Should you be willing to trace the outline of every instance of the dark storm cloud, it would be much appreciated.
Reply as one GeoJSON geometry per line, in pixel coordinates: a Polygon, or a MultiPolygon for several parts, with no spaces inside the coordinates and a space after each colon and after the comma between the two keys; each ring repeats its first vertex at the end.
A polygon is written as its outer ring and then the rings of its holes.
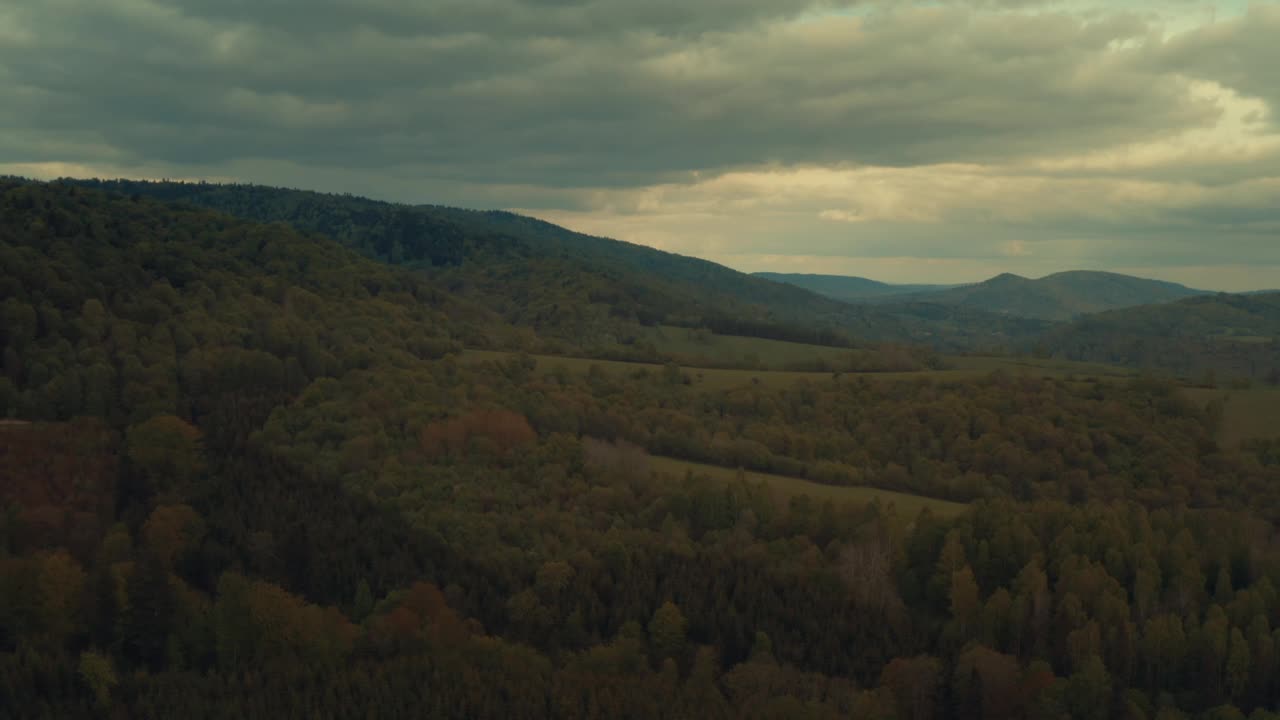
{"type": "MultiPolygon", "coordinates": [[[[1112,43],[1137,36],[1145,30],[1133,17],[1088,22],[1068,16],[978,15],[965,8],[931,8],[899,13],[871,12],[861,20],[835,15],[823,23],[778,23],[834,4],[803,2],[677,2],[488,0],[460,2],[142,2],[138,0],[59,0],[21,5],[13,21],[23,39],[0,48],[11,104],[6,117],[26,148],[48,135],[95,134],[109,155],[202,166],[233,159],[284,159],[303,164],[367,168],[414,164],[435,177],[580,186],[638,184],[765,162],[911,165],[948,161],[982,162],[1043,152],[1061,152],[1155,135],[1213,121],[1217,108],[1189,100],[1179,78],[1145,73],[1127,53],[1099,54],[1112,43]]],[[[37,151],[16,149],[16,159],[36,158],[37,151]]]]}

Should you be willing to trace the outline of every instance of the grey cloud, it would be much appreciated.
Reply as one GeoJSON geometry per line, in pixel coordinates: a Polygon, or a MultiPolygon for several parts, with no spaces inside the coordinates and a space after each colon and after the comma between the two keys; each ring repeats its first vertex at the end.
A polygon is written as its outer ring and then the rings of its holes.
{"type": "Polygon", "coordinates": [[[1151,62],[1158,67],[1174,69],[1217,82],[1237,90],[1244,95],[1262,98],[1271,108],[1270,119],[1275,127],[1280,127],[1280,46],[1280,4],[1253,3],[1241,17],[1205,26],[1173,38],[1152,55],[1151,62]]]}
{"type": "Polygon", "coordinates": [[[1101,54],[1110,42],[1142,35],[1144,25],[1131,18],[1087,22],[1070,15],[983,15],[962,7],[868,14],[863,32],[838,35],[768,22],[832,4],[773,0],[637,3],[621,0],[415,2],[326,0],[318,3],[109,0],[58,0],[24,5],[17,21],[28,42],[0,48],[0,63],[15,81],[36,90],[10,109],[47,134],[93,130],[122,154],[170,162],[207,164],[230,159],[289,159],[318,166],[385,167],[402,163],[431,168],[435,177],[580,186],[643,184],[760,163],[850,162],[901,165],[954,161],[978,162],[1127,141],[1212,122],[1218,109],[1187,99],[1181,80],[1144,69],[1134,53],[1101,54]]]}
{"type": "Polygon", "coordinates": [[[355,27],[368,27],[393,36],[475,33],[501,37],[553,36],[560,37],[602,36],[623,33],[647,32],[686,37],[800,14],[809,11],[857,6],[856,0],[660,0],[518,0],[434,0],[430,2],[407,2],[400,0],[313,0],[304,7],[292,0],[175,0],[174,4],[190,15],[226,22],[246,21],[299,35],[344,33],[355,27]]]}
{"type": "MultiPolygon", "coordinates": [[[[1183,226],[1164,228],[1087,224],[1048,227],[1029,225],[993,225],[978,223],[957,223],[945,225],[875,224],[851,229],[835,228],[823,229],[815,224],[806,237],[805,254],[836,257],[914,257],[944,259],[1010,260],[1010,243],[1021,243],[1026,257],[1053,263],[1060,267],[1119,265],[1192,266],[1224,261],[1236,262],[1246,258],[1252,263],[1280,265],[1280,249],[1275,248],[1275,229],[1280,226],[1280,216],[1273,213],[1270,218],[1271,232],[1256,230],[1225,237],[1220,232],[1183,226]],[[1230,257],[1205,247],[1208,241],[1230,242],[1230,257]]],[[[795,250],[786,243],[762,236],[758,242],[745,243],[742,252],[787,254],[795,250]]]]}
{"type": "Polygon", "coordinates": [[[1280,177],[1280,145],[1249,144],[1245,153],[1200,146],[1183,158],[1176,149],[1153,164],[1037,165],[1132,143],[1159,143],[1226,118],[1223,102],[1188,92],[1193,82],[1207,79],[1270,104],[1272,126],[1280,117],[1280,6],[1256,5],[1247,16],[1162,38],[1160,10],[1196,4],[1136,0],[1123,9],[1048,0],[956,0],[909,2],[838,0],[372,0],[18,0],[0,9],[0,163],[72,163],[130,176],[223,177],[419,202],[556,211],[563,218],[594,216],[593,233],[660,240],[663,248],[707,256],[926,257],[1027,267],[1189,266],[1229,258],[1260,267],[1280,265],[1280,186],[1245,181],[1280,177]],[[893,221],[831,222],[820,211],[859,208],[858,202],[796,185],[776,207],[767,189],[735,206],[739,185],[702,182],[736,169],[892,166],[930,175],[938,162],[980,165],[972,181],[1016,189],[1042,180],[1057,188],[1093,188],[1086,200],[1058,201],[1053,191],[962,194],[942,180],[910,186],[891,201],[945,209],[934,222],[913,222],[930,212],[906,212],[893,221]],[[723,201],[647,211],[642,189],[657,183],[673,197],[724,192],[723,201]],[[1159,187],[1150,198],[1114,201],[1105,183],[1137,179],[1159,187]],[[1003,213],[1009,202],[1025,203],[1025,212],[1003,213]]]}

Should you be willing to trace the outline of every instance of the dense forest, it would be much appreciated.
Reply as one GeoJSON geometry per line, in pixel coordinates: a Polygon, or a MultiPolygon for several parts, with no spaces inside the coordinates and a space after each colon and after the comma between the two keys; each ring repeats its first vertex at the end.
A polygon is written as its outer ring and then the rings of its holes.
{"type": "Polygon", "coordinates": [[[1101,272],[1065,272],[1034,280],[1007,275],[974,285],[879,297],[876,304],[838,302],[823,287],[795,286],[794,278],[749,276],[709,262],[610,239],[587,236],[535,219],[506,212],[385,203],[357,197],[247,185],[165,182],[79,180],[80,185],[212,209],[257,222],[283,222],[304,232],[322,234],[371,259],[417,270],[441,288],[491,309],[511,324],[533,330],[545,352],[643,360],[661,358],[645,341],[644,327],[662,324],[708,329],[717,333],[839,346],[874,348],[881,344],[913,343],[946,352],[1036,352],[1070,359],[1116,363],[1202,379],[1208,372],[1222,380],[1246,378],[1280,384],[1279,316],[1273,296],[1203,296],[1167,305],[1154,304],[1201,293],[1179,285],[1101,272]],[[1095,311],[1131,305],[1139,306],[1103,313],[1095,311]]]}
{"type": "Polygon", "coordinates": [[[1108,362],[1156,368],[1189,377],[1251,378],[1280,385],[1280,292],[1238,295],[1222,294],[1185,299],[1172,304],[1137,307],[1086,316],[1072,323],[1050,331],[1038,341],[1039,350],[1063,358],[1108,362]]]}
{"type": "Polygon", "coordinates": [[[246,185],[92,180],[79,184],[206,207],[259,222],[284,222],[304,231],[322,233],[370,258],[423,271],[447,289],[496,309],[512,323],[533,328],[559,351],[589,352],[635,341],[639,327],[660,323],[704,328],[723,333],[838,346],[893,342],[917,342],[943,350],[1005,348],[1044,329],[1043,322],[954,307],[904,303],[892,312],[838,302],[794,286],[753,277],[710,262],[629,243],[584,235],[536,219],[499,211],[478,211],[436,206],[391,204],[355,197],[246,185]]]}
{"type": "Polygon", "coordinates": [[[0,348],[0,717],[346,718],[350,717],[583,718],[1279,718],[1280,702],[1280,435],[1226,448],[1216,440],[1221,408],[1191,404],[1166,379],[1039,378],[996,373],[974,380],[848,377],[717,389],[690,367],[576,370],[537,364],[521,352],[549,343],[505,304],[441,271],[401,266],[318,234],[76,185],[0,182],[0,348]],[[654,455],[963,501],[969,508],[954,517],[780,495],[758,485],[654,471],[654,455]],[[462,347],[512,350],[502,361],[466,362],[462,347]]]}

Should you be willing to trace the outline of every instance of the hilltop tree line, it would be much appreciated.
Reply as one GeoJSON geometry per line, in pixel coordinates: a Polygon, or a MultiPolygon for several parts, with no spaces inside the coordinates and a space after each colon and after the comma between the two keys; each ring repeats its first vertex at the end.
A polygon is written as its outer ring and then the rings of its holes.
{"type": "Polygon", "coordinates": [[[925,304],[908,304],[889,310],[852,306],[785,284],[755,278],[705,260],[672,254],[635,244],[580,234],[539,220],[505,212],[385,203],[362,198],[256,186],[197,183],[81,180],[80,184],[202,206],[259,222],[285,222],[303,231],[321,233],[368,257],[419,270],[452,291],[499,311],[509,322],[534,329],[550,348],[596,356],[631,346],[634,339],[643,337],[643,327],[661,323],[731,334],[834,346],[862,346],[884,342],[910,342],[947,350],[1007,347],[1044,329],[1044,322],[991,313],[925,304]]]}
{"type": "Polygon", "coordinates": [[[1157,369],[1209,383],[1248,379],[1280,386],[1280,292],[1247,295],[1223,294],[1192,298],[1169,304],[1138,307],[1086,316],[1075,322],[1050,331],[1037,341],[1037,351],[1068,359],[1113,363],[1157,369]]]}

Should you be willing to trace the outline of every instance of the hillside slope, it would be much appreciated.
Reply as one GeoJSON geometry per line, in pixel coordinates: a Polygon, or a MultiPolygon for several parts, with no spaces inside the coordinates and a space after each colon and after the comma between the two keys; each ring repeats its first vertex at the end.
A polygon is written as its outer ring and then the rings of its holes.
{"type": "Polygon", "coordinates": [[[158,413],[185,414],[231,413],[242,416],[227,424],[249,431],[265,402],[298,391],[313,379],[339,374],[381,360],[436,358],[465,345],[509,346],[516,332],[490,312],[440,290],[413,273],[375,263],[327,239],[303,236],[288,227],[257,225],[206,210],[182,209],[64,185],[0,181],[0,350],[4,355],[4,375],[0,377],[0,416],[49,421],[94,414],[121,423],[158,413]]]}
{"type": "Polygon", "coordinates": [[[443,352],[512,330],[413,273],[371,261],[329,240],[210,212],[59,185],[0,182],[0,419],[0,469],[0,717],[39,720],[152,717],[231,718],[463,717],[476,720],[639,717],[1109,717],[1109,697],[1152,707],[1173,698],[1197,712],[1232,700],[1246,713],[1277,695],[1275,654],[1218,651],[1273,647],[1280,550],[1270,539],[1280,512],[1280,440],[1225,454],[1215,444],[1212,413],[1162,381],[1082,382],[1005,372],[974,379],[824,377],[774,385],[751,372],[718,387],[677,369],[542,366],[527,354],[469,363],[443,352]],[[1148,668],[1203,667],[1234,669],[1228,696],[1220,672],[1147,673],[1148,668]],[[1166,642],[1184,628],[1193,642],[1166,642]]]}
{"type": "Polygon", "coordinates": [[[1261,378],[1280,383],[1280,293],[1244,295],[1222,294],[1190,298],[1172,303],[1131,308],[1090,315],[1047,332],[1038,342],[1041,350],[1055,356],[1069,359],[1115,363],[1161,369],[1188,376],[1198,376],[1210,371],[1225,377],[1261,378]]]}
{"type": "Polygon", "coordinates": [[[1141,278],[1115,273],[1092,271],[1066,271],[1035,279],[1005,273],[980,283],[906,296],[917,301],[965,307],[994,313],[1056,321],[1070,320],[1082,315],[1127,307],[1168,302],[1207,293],[1174,283],[1141,278]]]}
{"type": "Polygon", "coordinates": [[[799,287],[839,300],[856,302],[902,295],[930,292],[958,287],[954,285],[908,284],[895,284],[885,283],[861,277],[834,275],[766,272],[756,272],[753,276],[799,287]]]}
{"type": "Polygon", "coordinates": [[[394,204],[354,197],[255,186],[117,181],[76,181],[83,184],[211,208],[256,221],[289,223],[302,230],[323,233],[371,258],[420,269],[452,291],[487,305],[509,320],[579,351],[630,343],[640,337],[639,327],[662,323],[690,327],[706,327],[721,333],[837,345],[889,342],[926,343],[941,349],[1005,346],[1042,330],[1043,326],[982,315],[939,324],[909,307],[892,310],[851,306],[799,288],[755,278],[705,260],[677,255],[630,243],[580,234],[542,221],[505,212],[394,204]]]}

